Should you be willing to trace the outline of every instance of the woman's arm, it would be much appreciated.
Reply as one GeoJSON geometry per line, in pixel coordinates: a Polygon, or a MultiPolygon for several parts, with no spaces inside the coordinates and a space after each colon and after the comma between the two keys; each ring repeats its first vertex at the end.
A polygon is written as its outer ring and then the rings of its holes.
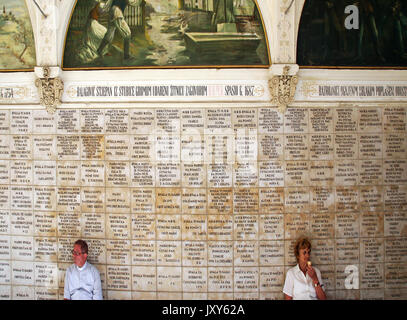
{"type": "Polygon", "coordinates": [[[315,289],[317,297],[320,300],[326,300],[326,296],[324,291],[321,286],[316,272],[315,269],[308,265],[307,266],[307,272],[308,274],[311,278],[314,284],[315,289]]]}
{"type": "Polygon", "coordinates": [[[292,300],[293,298],[294,279],[293,278],[291,273],[290,270],[289,270],[286,275],[286,277],[283,289],[284,296],[285,300],[292,300]]]}
{"type": "Polygon", "coordinates": [[[317,283],[319,284],[315,287],[316,294],[319,300],[326,300],[326,296],[324,291],[319,283],[319,281],[315,282],[314,283],[314,284],[317,283]]]}

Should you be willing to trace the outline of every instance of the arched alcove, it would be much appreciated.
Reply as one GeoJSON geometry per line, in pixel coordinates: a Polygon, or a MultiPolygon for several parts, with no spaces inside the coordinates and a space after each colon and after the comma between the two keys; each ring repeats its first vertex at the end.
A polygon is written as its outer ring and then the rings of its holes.
{"type": "Polygon", "coordinates": [[[398,67],[402,68],[407,67],[407,2],[398,0],[380,1],[363,0],[356,3],[350,0],[329,1],[325,0],[306,0],[304,6],[300,22],[297,47],[297,62],[300,66],[313,67],[358,67],[365,68],[398,67]]]}
{"type": "Polygon", "coordinates": [[[179,0],[165,1],[159,0],[149,1],[135,0],[132,5],[126,5],[124,1],[118,0],[104,2],[77,0],[72,13],[65,40],[63,63],[63,69],[137,68],[212,67],[250,67],[267,68],[270,64],[267,36],[256,0],[179,0]],[[112,16],[123,16],[121,33],[117,27],[112,38],[106,35],[113,30],[112,16]],[[109,20],[111,26],[109,32],[109,20]]]}
{"type": "Polygon", "coordinates": [[[24,71],[33,70],[33,68],[36,64],[36,58],[33,32],[30,18],[24,0],[6,1],[8,0],[0,0],[0,71],[24,71]]]}

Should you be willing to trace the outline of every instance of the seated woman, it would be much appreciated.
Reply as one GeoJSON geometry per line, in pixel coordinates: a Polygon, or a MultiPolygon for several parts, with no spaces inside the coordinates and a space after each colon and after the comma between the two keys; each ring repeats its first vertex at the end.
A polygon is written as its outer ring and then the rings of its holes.
{"type": "Polygon", "coordinates": [[[311,250],[311,244],[309,240],[305,238],[299,238],[294,247],[294,253],[298,263],[295,267],[291,268],[287,271],[286,278],[283,290],[286,300],[325,300],[326,296],[322,287],[321,272],[316,268],[311,266],[310,256],[311,250]]]}

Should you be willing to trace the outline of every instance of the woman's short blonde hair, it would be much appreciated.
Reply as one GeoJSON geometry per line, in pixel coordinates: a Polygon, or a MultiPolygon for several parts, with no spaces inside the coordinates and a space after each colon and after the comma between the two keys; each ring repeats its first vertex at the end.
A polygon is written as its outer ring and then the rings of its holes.
{"type": "Polygon", "coordinates": [[[306,248],[310,250],[311,250],[311,244],[309,240],[307,238],[303,237],[297,240],[294,246],[294,253],[297,260],[298,262],[299,254],[300,249],[302,249],[306,248]]]}

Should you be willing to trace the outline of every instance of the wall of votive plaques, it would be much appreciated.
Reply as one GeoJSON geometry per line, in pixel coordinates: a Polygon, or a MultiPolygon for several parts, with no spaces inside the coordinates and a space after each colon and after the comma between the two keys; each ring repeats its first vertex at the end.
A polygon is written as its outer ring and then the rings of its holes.
{"type": "Polygon", "coordinates": [[[72,262],[70,251],[75,240],[83,237],[90,245],[89,260],[100,270],[105,299],[282,299],[285,272],[297,262],[292,253],[293,242],[303,234],[312,240],[312,262],[321,270],[328,299],[407,299],[407,168],[406,105],[361,105],[353,107],[325,106],[320,104],[288,108],[283,115],[272,107],[167,108],[59,109],[52,116],[43,110],[0,110],[0,299],[62,299],[65,271],[72,262]],[[349,287],[350,270],[354,270],[353,281],[349,287]]]}

